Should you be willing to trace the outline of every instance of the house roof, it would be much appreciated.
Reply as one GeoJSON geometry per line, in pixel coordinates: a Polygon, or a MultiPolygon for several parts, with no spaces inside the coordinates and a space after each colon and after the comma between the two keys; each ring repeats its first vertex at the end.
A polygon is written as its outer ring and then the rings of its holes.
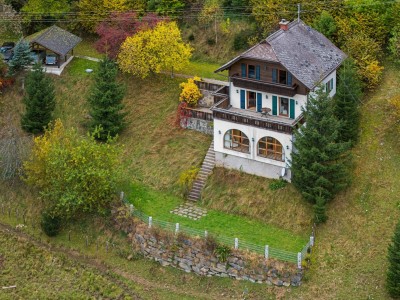
{"type": "Polygon", "coordinates": [[[36,43],[60,55],[65,55],[75,47],[82,39],[79,37],[63,29],[62,29],[55,25],[52,26],[31,35],[25,38],[29,43],[36,43]]]}
{"type": "Polygon", "coordinates": [[[286,31],[281,29],[272,34],[263,41],[233,59],[214,72],[222,71],[229,68],[235,62],[243,58],[248,58],[276,62],[280,63],[301,82],[308,88],[312,89],[323,79],[333,71],[339,67],[342,62],[347,56],[322,34],[308,26],[302,21],[296,21],[290,23],[286,31]]]}

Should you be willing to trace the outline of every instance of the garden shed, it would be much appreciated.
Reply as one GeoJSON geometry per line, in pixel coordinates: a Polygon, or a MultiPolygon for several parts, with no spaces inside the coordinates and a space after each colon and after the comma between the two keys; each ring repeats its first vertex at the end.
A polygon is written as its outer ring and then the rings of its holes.
{"type": "MultiPolygon", "coordinates": [[[[46,63],[46,57],[52,58],[51,65],[55,66],[59,68],[65,64],[69,62],[73,55],[74,48],[83,40],[79,37],[55,25],[52,26],[31,35],[24,39],[29,42],[32,50],[32,52],[36,53],[39,61],[43,60],[44,63],[46,63]]],[[[47,64],[50,64],[49,60],[47,64]]]]}

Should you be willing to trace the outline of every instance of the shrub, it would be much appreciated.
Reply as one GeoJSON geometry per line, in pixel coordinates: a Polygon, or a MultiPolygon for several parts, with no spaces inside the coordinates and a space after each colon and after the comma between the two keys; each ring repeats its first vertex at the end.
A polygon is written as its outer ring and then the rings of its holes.
{"type": "Polygon", "coordinates": [[[235,34],[233,42],[233,50],[237,51],[247,49],[250,45],[249,40],[253,33],[251,30],[247,31],[242,30],[236,34],[235,34]]]}
{"type": "Polygon", "coordinates": [[[200,169],[197,167],[191,167],[191,168],[181,173],[178,182],[182,190],[184,196],[186,196],[189,190],[192,186],[195,179],[200,169]]]}
{"type": "Polygon", "coordinates": [[[195,107],[200,99],[201,99],[202,95],[199,89],[195,83],[195,81],[197,81],[201,79],[199,77],[195,77],[193,78],[189,78],[187,82],[184,82],[179,85],[182,89],[179,100],[182,102],[186,102],[189,106],[194,107],[195,107]]]}
{"type": "Polygon", "coordinates": [[[41,215],[41,220],[40,224],[43,231],[47,236],[51,237],[56,236],[60,232],[61,226],[61,218],[58,216],[48,211],[43,211],[41,215]]]}
{"type": "Polygon", "coordinates": [[[394,113],[398,121],[400,121],[400,95],[398,95],[389,100],[389,104],[394,108],[394,113]]]}
{"type": "Polygon", "coordinates": [[[273,179],[271,183],[269,185],[269,189],[273,191],[286,187],[287,183],[287,181],[282,178],[278,179],[273,179]]]}
{"type": "Polygon", "coordinates": [[[214,253],[216,255],[220,262],[226,262],[227,260],[227,259],[231,253],[231,248],[225,245],[219,245],[215,248],[214,253]]]}
{"type": "Polygon", "coordinates": [[[208,235],[205,239],[205,249],[212,253],[214,253],[218,245],[218,243],[214,237],[212,235],[208,235]]]}
{"type": "Polygon", "coordinates": [[[214,38],[208,38],[207,40],[207,44],[210,46],[212,46],[216,44],[216,42],[214,38]]]}

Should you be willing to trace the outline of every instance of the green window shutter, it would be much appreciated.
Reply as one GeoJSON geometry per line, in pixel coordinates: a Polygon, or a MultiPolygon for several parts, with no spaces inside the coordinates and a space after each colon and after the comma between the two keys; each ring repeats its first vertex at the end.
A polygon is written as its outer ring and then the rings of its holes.
{"type": "Polygon", "coordinates": [[[290,99],[289,108],[289,116],[291,119],[295,119],[295,101],[294,99],[290,99]]]}
{"type": "Polygon", "coordinates": [[[257,108],[257,112],[261,112],[262,110],[262,95],[261,93],[257,93],[257,105],[256,103],[257,108]]]}
{"type": "Polygon", "coordinates": [[[259,80],[260,80],[260,65],[257,65],[256,68],[256,79],[259,80]]]}
{"type": "Polygon", "coordinates": [[[272,70],[272,81],[273,83],[277,83],[277,76],[278,70],[274,68],[272,70]]]}
{"type": "Polygon", "coordinates": [[[272,115],[277,115],[277,113],[278,101],[277,96],[272,96],[272,115]]]}
{"type": "Polygon", "coordinates": [[[243,63],[241,65],[241,74],[242,78],[248,77],[247,76],[247,65],[243,63]]]}
{"type": "Polygon", "coordinates": [[[246,94],[245,96],[245,90],[240,90],[240,107],[241,109],[245,109],[246,97],[245,98],[246,94]]]}

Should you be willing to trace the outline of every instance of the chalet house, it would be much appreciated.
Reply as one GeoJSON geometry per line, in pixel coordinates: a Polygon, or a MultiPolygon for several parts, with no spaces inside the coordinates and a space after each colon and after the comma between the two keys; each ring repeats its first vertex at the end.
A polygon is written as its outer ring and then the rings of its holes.
{"type": "Polygon", "coordinates": [[[214,146],[216,165],[240,170],[244,172],[266,177],[291,179],[290,162],[293,145],[293,130],[304,122],[302,110],[306,103],[309,94],[322,83],[332,98],[336,92],[336,70],[347,56],[323,35],[310,27],[300,20],[290,22],[283,19],[280,23],[280,29],[258,44],[226,63],[215,72],[229,70],[229,96],[215,104],[212,108],[214,123],[214,146]]]}

